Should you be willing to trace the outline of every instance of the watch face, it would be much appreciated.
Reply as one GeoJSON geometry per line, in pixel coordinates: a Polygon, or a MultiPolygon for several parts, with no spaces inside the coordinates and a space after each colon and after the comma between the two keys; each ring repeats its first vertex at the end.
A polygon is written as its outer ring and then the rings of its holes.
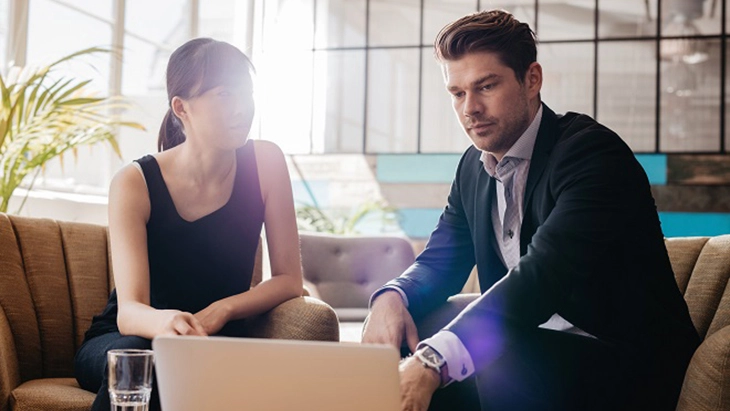
{"type": "Polygon", "coordinates": [[[423,357],[427,360],[432,364],[440,368],[443,365],[444,361],[442,356],[430,347],[427,347],[423,352],[423,357]]]}

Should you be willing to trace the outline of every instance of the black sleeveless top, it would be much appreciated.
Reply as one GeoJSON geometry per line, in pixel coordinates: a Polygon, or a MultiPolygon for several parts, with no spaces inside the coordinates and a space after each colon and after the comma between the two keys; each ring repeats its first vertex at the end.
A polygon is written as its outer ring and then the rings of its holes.
{"type": "MultiPolygon", "coordinates": [[[[147,185],[151,208],[147,229],[147,237],[150,274],[150,298],[151,306],[158,309],[176,309],[192,313],[200,311],[215,301],[247,291],[250,287],[255,259],[264,217],[264,207],[260,188],[253,141],[249,141],[237,151],[237,165],[231,197],[225,205],[209,214],[191,222],[185,220],[178,214],[155,157],[149,155],[137,160],[142,169],[147,185]]],[[[117,331],[117,297],[114,289],[104,311],[93,319],[91,327],[85,335],[85,340],[107,333],[117,331]]]]}

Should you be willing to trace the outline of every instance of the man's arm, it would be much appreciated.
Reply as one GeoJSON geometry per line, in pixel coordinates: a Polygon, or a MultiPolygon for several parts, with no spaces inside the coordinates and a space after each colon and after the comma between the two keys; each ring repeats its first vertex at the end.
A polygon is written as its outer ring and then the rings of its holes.
{"type": "Polygon", "coordinates": [[[629,149],[611,132],[596,126],[583,131],[584,135],[575,135],[561,147],[554,148],[552,175],[542,177],[549,178],[550,191],[555,204],[550,214],[534,235],[525,255],[521,258],[517,266],[462,312],[445,328],[456,334],[466,347],[477,366],[485,366],[501,353],[508,324],[535,327],[547,320],[577,288],[590,284],[598,289],[611,278],[600,278],[595,275],[596,269],[603,271],[617,257],[611,253],[636,219],[647,215],[653,202],[641,192],[648,189],[646,178],[629,149]]]}
{"type": "MultiPolygon", "coordinates": [[[[466,216],[463,208],[461,191],[463,182],[462,173],[474,171],[464,169],[464,165],[474,166],[474,155],[478,159],[477,150],[470,148],[462,157],[456,171],[456,175],[451,187],[446,206],[440,217],[436,227],[432,233],[423,252],[419,254],[414,263],[399,277],[387,283],[384,287],[393,286],[397,287],[405,293],[409,312],[417,318],[444,303],[448,297],[459,292],[463,286],[475,263],[474,247],[466,216]]],[[[470,186],[465,188],[473,191],[474,187],[470,186]]]]}
{"type": "Polygon", "coordinates": [[[460,182],[460,170],[471,150],[468,150],[461,159],[448,199],[448,204],[441,216],[438,224],[431,236],[425,250],[417,257],[416,262],[401,275],[373,293],[370,303],[371,311],[364,326],[362,341],[366,343],[374,343],[389,344],[399,348],[405,339],[411,351],[415,351],[418,337],[413,317],[421,315],[445,301],[448,296],[455,294],[460,290],[474,264],[474,252],[470,233],[462,206],[462,200],[459,189],[460,182]]]}

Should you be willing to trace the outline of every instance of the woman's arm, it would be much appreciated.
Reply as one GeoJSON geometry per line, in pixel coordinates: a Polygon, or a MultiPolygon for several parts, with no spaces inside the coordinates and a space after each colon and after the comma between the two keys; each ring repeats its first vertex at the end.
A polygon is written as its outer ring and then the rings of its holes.
{"type": "Polygon", "coordinates": [[[245,318],[267,311],[288,300],[302,295],[303,285],[299,241],[290,178],[283,153],[274,143],[259,140],[254,142],[261,193],[265,209],[264,221],[272,273],[272,278],[262,283],[249,291],[220,300],[196,314],[208,334],[217,333],[228,321],[245,318]]]}
{"type": "Polygon", "coordinates": [[[204,330],[192,314],[174,310],[158,310],[150,306],[150,288],[146,225],[150,215],[150,206],[149,197],[143,176],[135,165],[128,165],[119,171],[111,182],[109,198],[109,228],[112,258],[118,301],[118,311],[117,322],[120,332],[124,335],[135,335],[150,339],[162,334],[205,335],[204,330]]]}

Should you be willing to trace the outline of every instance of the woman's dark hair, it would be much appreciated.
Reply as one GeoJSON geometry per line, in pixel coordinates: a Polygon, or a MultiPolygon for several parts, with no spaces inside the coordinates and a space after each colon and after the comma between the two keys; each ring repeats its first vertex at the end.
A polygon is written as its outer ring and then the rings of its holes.
{"type": "Polygon", "coordinates": [[[522,83],[527,70],[532,63],[536,61],[537,54],[536,45],[537,41],[534,33],[526,23],[519,22],[512,14],[499,10],[492,10],[474,13],[463,17],[445,26],[438,34],[434,43],[436,58],[440,61],[458,60],[466,54],[478,52],[492,52],[497,54],[503,64],[509,67],[513,70],[518,81],[522,83]]]}
{"type": "Polygon", "coordinates": [[[158,140],[158,150],[163,151],[183,143],[186,139],[182,123],[172,110],[171,103],[174,96],[186,99],[200,95],[213,88],[223,85],[233,85],[251,81],[251,75],[254,71],[252,63],[241,51],[228,43],[214,40],[210,38],[197,38],[187,42],[174,51],[170,57],[167,68],[166,77],[168,100],[168,110],[160,128],[158,140]]]}

